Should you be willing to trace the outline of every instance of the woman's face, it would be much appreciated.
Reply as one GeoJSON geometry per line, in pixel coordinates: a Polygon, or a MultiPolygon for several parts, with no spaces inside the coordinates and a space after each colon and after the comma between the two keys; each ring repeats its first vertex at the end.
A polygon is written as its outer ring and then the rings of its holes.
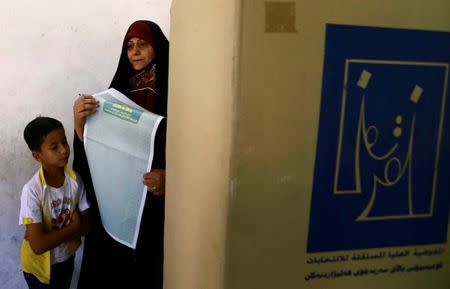
{"type": "Polygon", "coordinates": [[[152,46],[146,41],[137,37],[133,37],[128,41],[127,46],[127,53],[128,59],[133,68],[138,71],[144,69],[154,58],[154,50],[152,46]]]}

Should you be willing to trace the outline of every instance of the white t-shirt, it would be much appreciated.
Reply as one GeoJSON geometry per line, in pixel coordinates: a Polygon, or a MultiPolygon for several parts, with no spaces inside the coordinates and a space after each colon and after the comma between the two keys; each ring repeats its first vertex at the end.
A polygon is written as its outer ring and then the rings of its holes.
{"type": "MultiPolygon", "coordinates": [[[[61,187],[57,188],[52,187],[46,184],[42,173],[39,177],[40,170],[33,177],[23,188],[22,192],[19,224],[32,223],[44,223],[44,215],[48,210],[51,220],[51,226],[53,230],[58,230],[69,224],[72,214],[73,208],[71,207],[72,199],[79,196],[78,204],[78,208],[80,212],[87,210],[89,206],[86,196],[84,185],[80,177],[75,172],[76,178],[71,177],[66,171],[64,183],[61,187]]],[[[66,244],[62,243],[52,250],[51,259],[51,264],[59,263],[68,259],[74,252],[70,252],[67,248],[66,244]]]]}

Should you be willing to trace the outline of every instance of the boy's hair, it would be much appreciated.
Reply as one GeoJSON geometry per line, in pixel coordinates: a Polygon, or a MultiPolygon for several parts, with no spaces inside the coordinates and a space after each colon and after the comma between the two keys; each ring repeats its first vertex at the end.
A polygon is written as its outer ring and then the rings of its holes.
{"type": "Polygon", "coordinates": [[[40,151],[40,149],[45,137],[51,132],[57,129],[64,129],[64,128],[61,122],[53,118],[48,117],[38,116],[30,122],[27,125],[24,130],[24,138],[28,146],[31,151],[40,151]]]}

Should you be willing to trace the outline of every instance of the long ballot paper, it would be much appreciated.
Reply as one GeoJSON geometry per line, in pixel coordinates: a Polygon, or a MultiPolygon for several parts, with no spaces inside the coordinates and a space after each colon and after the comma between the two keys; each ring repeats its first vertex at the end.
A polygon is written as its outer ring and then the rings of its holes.
{"type": "Polygon", "coordinates": [[[147,190],[142,181],[144,173],[150,171],[152,164],[156,131],[163,117],[148,111],[133,102],[114,88],[93,95],[99,103],[99,110],[88,118],[84,131],[84,145],[95,191],[101,218],[105,230],[116,240],[132,248],[136,248],[137,241],[147,190]]]}

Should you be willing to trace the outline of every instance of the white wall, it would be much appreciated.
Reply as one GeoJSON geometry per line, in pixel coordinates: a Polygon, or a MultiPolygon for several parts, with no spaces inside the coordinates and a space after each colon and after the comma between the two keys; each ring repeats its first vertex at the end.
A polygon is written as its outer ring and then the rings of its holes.
{"type": "Polygon", "coordinates": [[[0,118],[0,289],[16,289],[27,288],[21,274],[19,252],[24,229],[18,225],[19,200],[22,186],[32,175],[39,166],[34,162],[22,136],[25,124],[38,115],[52,116],[62,121],[66,128],[67,136],[71,143],[73,135],[72,104],[78,93],[93,93],[107,88],[115,71],[120,51],[121,42],[128,25],[136,19],[148,19],[158,22],[167,36],[169,31],[169,11],[171,0],[140,0],[134,1],[120,0],[110,1],[106,0],[54,1],[48,0],[34,1],[17,0],[13,1],[1,1],[0,8],[0,61],[1,65],[0,76],[0,102],[3,107],[0,118]]]}

